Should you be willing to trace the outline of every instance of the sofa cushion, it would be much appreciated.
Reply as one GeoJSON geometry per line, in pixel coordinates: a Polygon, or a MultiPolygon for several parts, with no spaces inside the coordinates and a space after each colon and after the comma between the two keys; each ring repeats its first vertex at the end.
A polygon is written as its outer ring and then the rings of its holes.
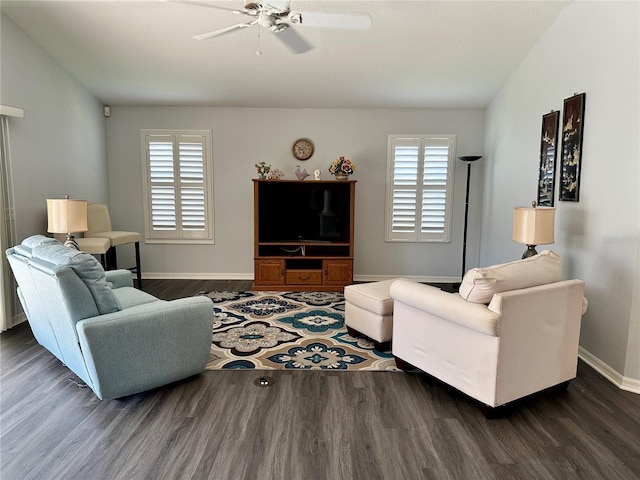
{"type": "Polygon", "coordinates": [[[116,288],[113,292],[123,310],[136,306],[149,303],[160,302],[161,300],[145,292],[132,287],[127,287],[116,288]]]}
{"type": "Polygon", "coordinates": [[[66,247],[58,242],[54,243],[48,243],[35,246],[32,251],[32,256],[58,266],[65,266],[70,267],[88,288],[96,304],[98,310],[100,314],[104,314],[122,310],[117,300],[107,282],[103,268],[97,260],[91,254],[66,247]]]}
{"type": "Polygon", "coordinates": [[[521,289],[554,282],[562,281],[562,262],[560,257],[555,253],[549,250],[545,250],[538,254],[529,258],[485,268],[472,268],[465,275],[459,289],[460,296],[470,302],[488,304],[495,293],[521,289]]]}
{"type": "Polygon", "coordinates": [[[55,239],[41,235],[33,235],[23,240],[20,244],[15,246],[14,250],[21,255],[31,259],[33,247],[41,245],[46,244],[54,244],[58,243],[55,239]]]}
{"type": "Polygon", "coordinates": [[[59,243],[54,238],[43,236],[45,235],[34,235],[27,238],[22,241],[21,245],[31,248],[41,245],[46,244],[54,244],[59,243]]]}

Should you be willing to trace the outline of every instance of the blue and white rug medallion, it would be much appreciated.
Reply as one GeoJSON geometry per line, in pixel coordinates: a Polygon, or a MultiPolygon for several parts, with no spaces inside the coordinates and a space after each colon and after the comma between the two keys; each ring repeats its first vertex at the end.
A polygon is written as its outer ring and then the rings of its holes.
{"type": "Polygon", "coordinates": [[[385,370],[397,371],[391,352],[378,352],[369,339],[349,336],[344,323],[344,295],[339,292],[211,292],[206,295],[213,300],[215,316],[210,359],[206,369],[247,369],[270,370],[280,369],[303,370],[385,370]]]}

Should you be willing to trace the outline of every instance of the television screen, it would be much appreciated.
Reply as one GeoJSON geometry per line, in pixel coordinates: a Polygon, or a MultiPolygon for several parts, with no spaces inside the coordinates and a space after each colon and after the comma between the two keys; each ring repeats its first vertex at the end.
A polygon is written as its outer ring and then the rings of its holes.
{"type": "Polygon", "coordinates": [[[313,181],[299,182],[268,181],[260,183],[259,208],[259,242],[349,242],[350,210],[349,202],[350,186],[346,183],[333,182],[313,183],[313,181]]]}

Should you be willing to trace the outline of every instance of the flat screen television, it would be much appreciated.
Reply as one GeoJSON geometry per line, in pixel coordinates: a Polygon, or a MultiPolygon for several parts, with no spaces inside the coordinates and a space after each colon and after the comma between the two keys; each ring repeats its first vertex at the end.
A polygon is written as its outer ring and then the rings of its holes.
{"type": "Polygon", "coordinates": [[[259,228],[258,241],[262,243],[269,242],[277,243],[292,242],[315,242],[348,243],[350,239],[350,184],[339,182],[289,181],[264,181],[259,184],[258,213],[258,222],[259,228]]]}

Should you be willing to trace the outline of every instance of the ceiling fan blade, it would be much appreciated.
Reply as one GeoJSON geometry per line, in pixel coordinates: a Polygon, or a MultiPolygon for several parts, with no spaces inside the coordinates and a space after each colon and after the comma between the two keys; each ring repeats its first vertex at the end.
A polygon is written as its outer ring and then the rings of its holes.
{"type": "Polygon", "coordinates": [[[289,16],[289,21],[293,24],[298,24],[302,26],[343,29],[361,30],[365,30],[369,28],[372,22],[370,13],[348,13],[342,14],[318,12],[292,12],[289,16]]]}
{"type": "Polygon", "coordinates": [[[297,54],[301,54],[310,50],[314,47],[307,42],[292,28],[286,28],[278,32],[274,32],[274,35],[288,47],[293,53],[297,54]]]}
{"type": "Polygon", "coordinates": [[[239,29],[249,27],[257,23],[258,20],[256,20],[248,23],[238,24],[208,33],[198,35],[191,37],[197,40],[204,40],[230,32],[239,29]]]}
{"type": "Polygon", "coordinates": [[[246,13],[241,10],[224,7],[218,6],[212,4],[199,1],[195,0],[162,0],[164,1],[192,6],[211,8],[215,9],[222,10],[230,11],[236,14],[242,14],[246,13]]]}

